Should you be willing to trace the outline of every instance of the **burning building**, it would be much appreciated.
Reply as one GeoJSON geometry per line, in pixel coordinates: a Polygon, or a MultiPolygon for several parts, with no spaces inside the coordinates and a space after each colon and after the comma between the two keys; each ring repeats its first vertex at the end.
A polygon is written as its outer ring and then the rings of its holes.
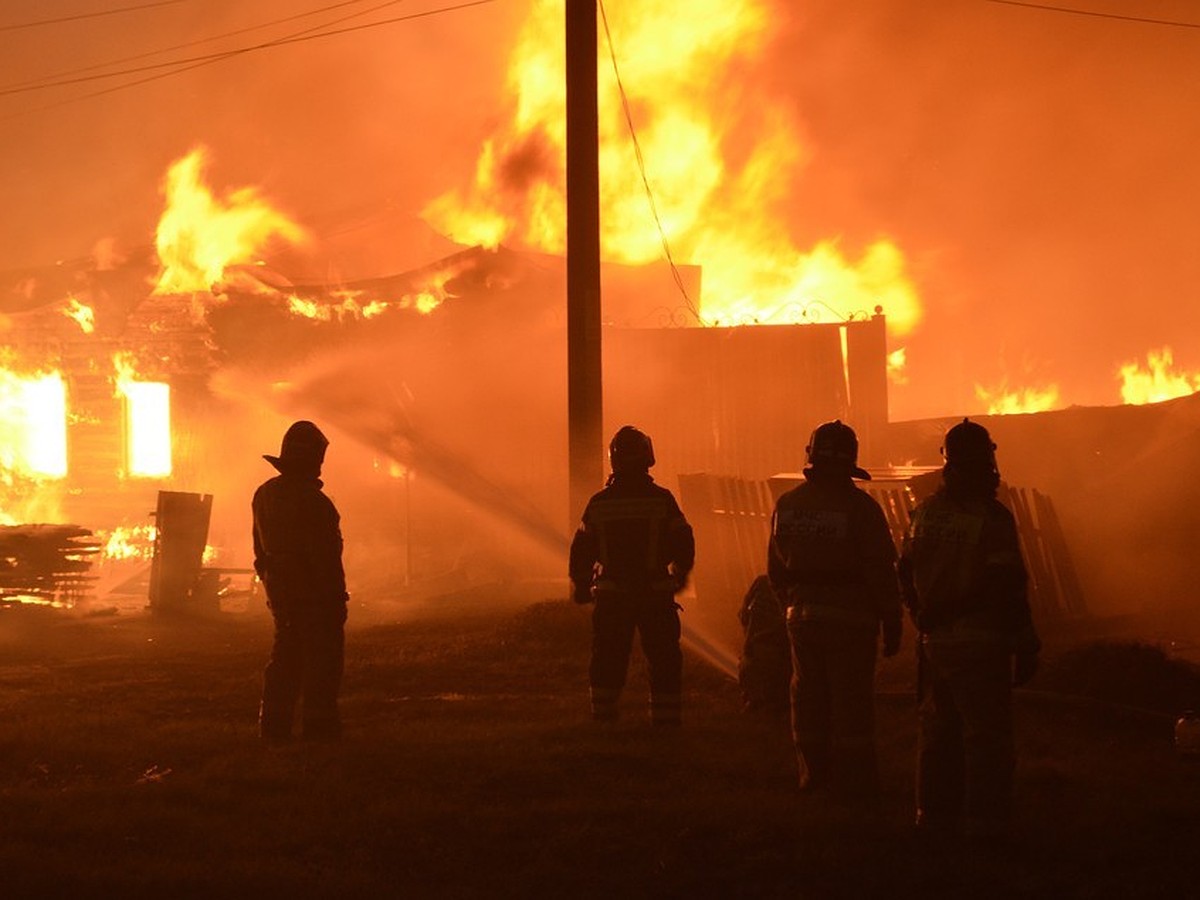
{"type": "MultiPolygon", "coordinates": [[[[566,455],[561,255],[564,249],[561,4],[537,0],[514,35],[501,104],[487,121],[471,175],[457,180],[440,164],[420,176],[422,217],[447,243],[398,275],[386,246],[372,258],[374,277],[340,278],[337,262],[309,266],[298,254],[315,236],[251,188],[216,196],[203,184],[203,155],[193,152],[172,166],[164,187],[167,203],[152,250],[118,253],[107,245],[85,260],[11,274],[4,279],[6,367],[16,379],[5,403],[21,436],[9,442],[7,511],[16,522],[76,522],[112,533],[111,551],[122,552],[117,527],[145,529],[157,490],[214,495],[214,544],[244,566],[244,497],[261,474],[258,453],[272,449],[289,417],[316,416],[338,428],[330,464],[347,466],[338,505],[346,511],[350,554],[377,547],[379,534],[401,534],[405,563],[380,578],[459,567],[472,540],[491,565],[509,549],[511,523],[543,547],[562,541],[570,526],[560,468],[566,455]],[[461,524],[467,508],[486,510],[484,521],[461,524]]],[[[1019,317],[995,297],[954,319],[946,296],[921,296],[942,250],[908,254],[902,217],[875,216],[851,238],[807,205],[818,194],[844,189],[849,175],[834,167],[827,189],[800,184],[799,173],[820,159],[796,110],[766,79],[746,77],[781,29],[784,5],[761,0],[698,5],[683,30],[670,4],[627,3],[606,23],[600,72],[607,431],[632,420],[656,436],[662,481],[700,472],[757,481],[798,468],[808,432],[821,419],[842,418],[858,427],[870,465],[936,464],[937,437],[920,424],[891,422],[888,389],[908,378],[941,405],[972,391],[975,359],[930,375],[929,343],[988,345],[988,322],[1019,317]],[[940,312],[942,325],[905,370],[905,348],[940,312]]],[[[1014,383],[976,389],[974,411],[1066,413],[1071,389],[1014,383]]],[[[1061,480],[1046,486],[1024,456],[1045,452],[1032,437],[1021,440],[1010,478],[1060,496],[1061,480]]],[[[339,193],[338,179],[319,179],[289,159],[290,176],[339,193]]],[[[1016,416],[1011,427],[1038,431],[1040,417],[1016,416]]],[[[887,141],[874,139],[868,155],[873,169],[887,141]]],[[[228,139],[245,152],[247,128],[228,139]]],[[[817,16],[845,17],[828,3],[817,16]]],[[[871,98],[891,86],[875,78],[871,98]]]]}

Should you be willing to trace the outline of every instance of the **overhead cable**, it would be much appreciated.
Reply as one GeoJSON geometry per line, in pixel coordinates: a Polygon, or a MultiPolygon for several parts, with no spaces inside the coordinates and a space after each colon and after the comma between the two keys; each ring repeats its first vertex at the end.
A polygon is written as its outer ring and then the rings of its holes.
{"type": "MultiPolygon", "coordinates": [[[[111,87],[0,117],[0,120],[11,119],[34,112],[42,112],[72,103],[103,96],[183,73],[190,70],[261,50],[398,23],[489,4],[497,0],[473,0],[461,4],[433,9],[365,24],[315,33],[289,37],[220,53],[174,62],[176,68],[111,87]]],[[[21,93],[22,91],[10,90],[0,92],[6,94],[21,93]]],[[[320,28],[327,26],[314,26],[320,28]]]]}
{"type": "Polygon", "coordinates": [[[341,7],[359,4],[367,0],[342,0],[342,2],[331,4],[304,12],[210,36],[107,61],[57,72],[16,82],[0,84],[0,90],[15,87],[39,85],[82,73],[124,64],[151,57],[260,30],[333,10],[341,7]]]}
{"type": "Polygon", "coordinates": [[[992,3],[1092,17],[1183,28],[1200,29],[1200,23],[1196,23],[1173,20],[1168,20],[1120,14],[1041,4],[1019,0],[984,0],[992,3]]]}
{"type": "Polygon", "coordinates": [[[187,2],[189,0],[159,0],[155,2],[85,13],[27,22],[4,25],[0,25],[0,31],[12,31],[70,22],[128,12],[144,10],[187,2]]]}
{"type": "Polygon", "coordinates": [[[623,109],[624,115],[630,134],[641,178],[666,259],[669,265],[674,281],[682,296],[687,308],[700,324],[704,324],[699,312],[688,292],[672,254],[667,236],[658,211],[656,200],[648,178],[644,158],[633,120],[630,106],[620,73],[603,0],[597,0],[614,73],[623,109]]]}
{"type": "MultiPolygon", "coordinates": [[[[182,72],[201,65],[219,61],[246,53],[343,32],[323,32],[322,29],[395,5],[405,0],[388,0],[376,6],[278,38],[253,45],[191,57],[187,57],[120,70],[38,83],[4,89],[0,89],[0,96],[32,92],[54,88],[165,69],[177,69],[182,72]]],[[[139,84],[151,79],[144,79],[128,83],[139,84]]],[[[414,18],[422,14],[415,14],[406,18],[414,18]]],[[[386,24],[380,21],[371,25],[386,24]]]]}

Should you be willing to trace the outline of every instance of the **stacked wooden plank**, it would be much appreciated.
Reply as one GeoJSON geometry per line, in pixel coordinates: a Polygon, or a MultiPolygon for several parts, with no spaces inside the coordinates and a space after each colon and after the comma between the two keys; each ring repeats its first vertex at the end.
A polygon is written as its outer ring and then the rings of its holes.
{"type": "Polygon", "coordinates": [[[37,524],[0,527],[0,603],[20,602],[71,608],[76,606],[88,596],[96,578],[91,574],[93,557],[102,549],[91,531],[76,525],[37,524]]]}

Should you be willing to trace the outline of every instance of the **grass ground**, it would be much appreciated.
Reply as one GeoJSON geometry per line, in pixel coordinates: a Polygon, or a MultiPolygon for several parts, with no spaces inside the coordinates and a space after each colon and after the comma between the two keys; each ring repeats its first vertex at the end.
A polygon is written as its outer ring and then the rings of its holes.
{"type": "Polygon", "coordinates": [[[877,809],[854,809],[795,793],[786,725],[741,714],[736,684],[698,660],[686,660],[685,728],[653,731],[643,717],[644,671],[635,660],[624,719],[614,727],[594,727],[586,712],[587,613],[562,602],[492,609],[461,603],[399,622],[351,629],[343,701],[346,736],[339,744],[264,748],[256,740],[255,711],[271,630],[265,615],[238,615],[215,622],[177,622],[144,617],[80,620],[15,611],[0,612],[0,896],[13,898],[366,897],[1194,897],[1200,830],[1200,766],[1175,757],[1167,717],[1031,692],[1019,695],[1019,834],[1005,847],[922,846],[911,831],[911,775],[915,737],[910,671],[902,660],[880,671],[879,738],[885,793],[877,809]]]}

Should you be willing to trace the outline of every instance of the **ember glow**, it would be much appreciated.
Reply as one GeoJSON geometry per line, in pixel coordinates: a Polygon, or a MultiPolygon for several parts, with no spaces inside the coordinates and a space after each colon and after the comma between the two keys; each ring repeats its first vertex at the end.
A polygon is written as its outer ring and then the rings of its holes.
{"type": "Polygon", "coordinates": [[[104,543],[103,555],[106,560],[148,560],[152,559],[156,530],[153,525],[118,526],[106,535],[102,532],[97,534],[104,543]]]}
{"type": "Polygon", "coordinates": [[[208,291],[220,282],[227,267],[255,263],[261,250],[272,240],[278,238],[294,244],[304,241],[307,236],[303,228],[269,205],[252,186],[232,190],[222,199],[216,197],[202,179],[206,156],[204,149],[199,147],[170,167],[164,183],[166,206],[157,228],[156,246],[162,269],[153,293],[166,294],[208,291]]]}
{"type": "Polygon", "coordinates": [[[334,297],[341,302],[325,303],[292,294],[287,299],[288,310],[295,315],[323,322],[373,319],[390,310],[415,310],[422,314],[428,314],[439,306],[445,297],[444,286],[451,273],[443,273],[431,279],[426,289],[390,300],[367,296],[364,291],[344,290],[334,292],[334,297]]]}
{"type": "MultiPolygon", "coordinates": [[[[676,262],[704,266],[700,320],[706,324],[798,323],[849,318],[883,306],[893,335],[912,331],[922,313],[900,249],[882,237],[852,258],[831,238],[803,251],[792,243],[784,214],[794,179],[808,152],[784,103],[765,96],[748,97],[733,72],[738,64],[759,54],[779,25],[766,0],[703,0],[686,7],[655,0],[621,3],[609,18],[614,47],[665,236],[676,262]]],[[[425,208],[424,217],[434,227],[461,243],[493,246],[505,240],[555,254],[565,251],[565,176],[564,69],[560,1],[536,0],[509,64],[508,81],[515,99],[510,119],[480,150],[472,185],[438,197],[425,208]]],[[[643,264],[663,258],[663,244],[649,205],[606,46],[600,59],[601,123],[601,236],[603,256],[614,263],[643,264]]]]}
{"type": "Polygon", "coordinates": [[[1145,369],[1138,360],[1122,365],[1118,374],[1122,382],[1121,396],[1124,403],[1134,405],[1153,403],[1189,395],[1200,389],[1200,374],[1175,371],[1173,353],[1170,347],[1163,347],[1161,351],[1148,353],[1145,369]]]}
{"type": "Polygon", "coordinates": [[[0,368],[0,464],[6,472],[14,472],[28,477],[60,479],[67,475],[67,390],[62,374],[57,372],[22,375],[0,368]]]}
{"type": "Polygon", "coordinates": [[[1058,386],[1053,385],[1043,388],[1027,388],[1010,390],[1004,385],[994,390],[990,390],[980,385],[975,385],[976,398],[986,404],[987,415],[1007,415],[1050,411],[1062,407],[1058,386]]]}
{"type": "Polygon", "coordinates": [[[113,360],[116,371],[115,379],[117,394],[126,400],[126,427],[127,467],[129,475],[139,477],[164,477],[171,474],[170,389],[167,383],[136,380],[133,361],[127,355],[117,354],[113,360]]]}

